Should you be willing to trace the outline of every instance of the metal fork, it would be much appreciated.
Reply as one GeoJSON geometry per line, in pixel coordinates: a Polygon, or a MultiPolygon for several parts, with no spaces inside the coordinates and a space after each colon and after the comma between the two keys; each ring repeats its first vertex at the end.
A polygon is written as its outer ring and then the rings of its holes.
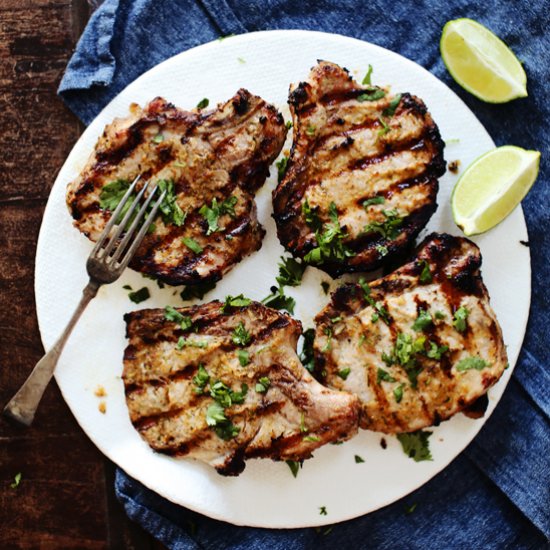
{"type": "Polygon", "coordinates": [[[149,185],[145,184],[128,207],[128,202],[132,196],[140,177],[139,175],[132,183],[115,210],[87,260],[86,268],[90,279],[83,291],[83,295],[67,326],[54,345],[40,360],[19,390],[5,407],[3,414],[26,426],[30,426],[44,392],[52,377],[59,358],[73,329],[86,307],[103,284],[110,284],[119,278],[146,234],[166,194],[165,190],[156,201],[144,221],[144,217],[158,189],[157,185],[153,186],[139,211],[135,213],[149,185]],[[121,220],[117,222],[126,206],[127,210],[121,220]]]}

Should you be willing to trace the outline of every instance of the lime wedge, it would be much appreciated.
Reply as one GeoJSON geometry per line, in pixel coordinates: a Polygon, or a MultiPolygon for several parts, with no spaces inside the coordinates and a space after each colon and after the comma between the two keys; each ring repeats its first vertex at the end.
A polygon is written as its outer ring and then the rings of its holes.
{"type": "Polygon", "coordinates": [[[520,203],[534,183],[538,175],[540,155],[539,151],[531,151],[513,146],[503,146],[490,151],[477,159],[466,169],[454,187],[451,198],[451,206],[454,220],[467,236],[482,233],[494,227],[510,214],[515,207],[520,203]]]}
{"type": "Polygon", "coordinates": [[[512,51],[494,34],[488,29],[476,21],[464,18],[449,21],[444,27],[440,43],[440,49],[443,60],[449,72],[458,84],[481,100],[492,103],[503,103],[519,97],[527,97],[526,80],[526,74],[521,64],[512,51]]]}

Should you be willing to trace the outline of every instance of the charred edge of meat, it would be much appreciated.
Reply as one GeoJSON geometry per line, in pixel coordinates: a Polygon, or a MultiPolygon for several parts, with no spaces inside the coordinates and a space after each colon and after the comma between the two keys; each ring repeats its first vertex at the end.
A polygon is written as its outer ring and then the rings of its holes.
{"type": "Polygon", "coordinates": [[[473,419],[477,419],[482,418],[485,414],[488,407],[489,401],[486,393],[480,397],[461,411],[466,416],[473,419]]]}

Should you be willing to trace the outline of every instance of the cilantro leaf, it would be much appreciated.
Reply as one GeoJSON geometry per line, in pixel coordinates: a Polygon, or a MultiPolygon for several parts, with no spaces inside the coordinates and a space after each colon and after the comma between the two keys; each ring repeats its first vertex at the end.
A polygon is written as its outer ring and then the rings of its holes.
{"type": "Polygon", "coordinates": [[[425,260],[420,261],[420,265],[422,268],[419,278],[420,283],[431,283],[433,279],[432,280],[432,276],[428,262],[425,260]]]}
{"type": "Polygon", "coordinates": [[[419,313],[417,318],[412,326],[413,330],[417,331],[423,331],[427,328],[432,325],[433,321],[430,312],[426,310],[420,309],[419,313]]]}
{"type": "Polygon", "coordinates": [[[201,207],[198,213],[204,217],[208,225],[206,236],[208,236],[213,233],[224,230],[225,229],[219,226],[219,217],[227,214],[235,218],[235,210],[234,208],[238,200],[236,196],[230,196],[219,204],[217,198],[213,198],[210,208],[206,203],[201,207]]]}
{"type": "Polygon", "coordinates": [[[204,251],[202,247],[197,241],[192,238],[188,237],[183,237],[182,241],[190,250],[196,254],[200,254],[204,251]]]}
{"type": "Polygon", "coordinates": [[[198,284],[186,286],[180,293],[180,296],[183,301],[191,300],[195,298],[202,299],[205,295],[216,287],[216,282],[206,282],[198,284]]]}
{"type": "Polygon", "coordinates": [[[481,358],[476,356],[473,356],[462,359],[456,365],[456,371],[461,372],[473,369],[477,370],[481,370],[490,366],[488,362],[481,358]]]}
{"type": "Polygon", "coordinates": [[[238,359],[241,366],[247,366],[250,362],[249,352],[246,350],[238,350],[237,353],[238,359]]]}
{"type": "Polygon", "coordinates": [[[389,312],[383,307],[381,303],[374,300],[371,295],[371,291],[370,287],[366,281],[362,277],[358,283],[363,291],[363,296],[366,301],[375,309],[375,313],[372,317],[372,322],[376,322],[379,317],[388,325],[390,324],[389,312]]]}
{"type": "Polygon", "coordinates": [[[232,342],[237,345],[244,347],[250,343],[251,339],[250,333],[248,331],[245,327],[243,322],[241,321],[238,325],[234,330],[232,336],[232,342]]]}
{"type": "Polygon", "coordinates": [[[289,158],[285,156],[283,156],[280,160],[275,163],[276,169],[277,167],[278,177],[278,183],[280,183],[283,179],[286,173],[288,165],[289,158]]]}
{"type": "Polygon", "coordinates": [[[385,216],[385,220],[381,222],[375,221],[366,224],[363,230],[365,234],[378,232],[384,239],[393,240],[399,235],[400,229],[404,218],[398,215],[397,210],[394,209],[390,210],[382,210],[383,215],[385,216]]]}
{"type": "Polygon", "coordinates": [[[401,100],[402,96],[401,94],[397,94],[391,101],[388,107],[383,111],[383,115],[389,117],[393,116],[401,100]]]}
{"type": "Polygon", "coordinates": [[[385,97],[386,93],[385,91],[379,88],[371,88],[357,96],[357,101],[361,102],[370,101],[375,101],[384,97],[385,97]]]}
{"type": "Polygon", "coordinates": [[[342,380],[346,380],[348,377],[351,371],[352,370],[348,367],[338,371],[337,374],[342,380]]]}
{"type": "Polygon", "coordinates": [[[165,306],[165,312],[164,316],[166,320],[177,323],[183,330],[187,330],[191,328],[193,323],[189,316],[184,316],[173,307],[171,306],[165,306]]]}
{"type": "Polygon", "coordinates": [[[315,335],[315,330],[312,328],[305,330],[302,335],[303,339],[302,349],[299,356],[300,360],[305,368],[311,373],[314,369],[314,357],[313,346],[315,335]]]}
{"type": "Polygon", "coordinates": [[[303,461],[298,461],[286,460],[285,462],[289,467],[294,478],[295,477],[296,478],[300,469],[303,467],[303,461]]]}
{"type": "Polygon", "coordinates": [[[130,186],[130,182],[122,179],[117,179],[103,186],[99,196],[99,203],[102,210],[114,211],[122,199],[124,195],[130,186]]]}
{"type": "Polygon", "coordinates": [[[401,402],[403,395],[404,388],[404,384],[399,384],[398,386],[394,388],[393,392],[396,402],[399,403],[401,402]]]}
{"type": "Polygon", "coordinates": [[[376,381],[379,386],[382,380],[383,381],[384,381],[392,383],[396,381],[388,372],[378,367],[377,372],[377,377],[376,381]]]}
{"type": "MultiPolygon", "coordinates": [[[[206,108],[209,104],[209,99],[207,98],[203,98],[202,100],[198,102],[197,107],[197,109],[201,109],[206,108]]],[[[224,38],[226,37],[222,37],[220,38],[224,38]]]]}
{"type": "Polygon", "coordinates": [[[276,278],[276,281],[282,286],[290,286],[295,287],[300,285],[304,273],[307,266],[304,262],[299,262],[292,257],[281,257],[281,263],[279,263],[279,274],[276,278]]]}
{"type": "Polygon", "coordinates": [[[255,389],[257,393],[266,393],[271,383],[268,377],[261,377],[258,381],[255,386],[255,389]]]}
{"type": "Polygon", "coordinates": [[[237,296],[232,296],[230,295],[226,296],[225,301],[221,309],[222,313],[227,314],[231,313],[232,308],[243,307],[247,307],[253,302],[242,294],[241,294],[237,296]]]}
{"type": "Polygon", "coordinates": [[[361,456],[357,455],[354,456],[355,462],[355,463],[359,464],[360,463],[364,463],[365,461],[361,456]]]}
{"type": "Polygon", "coordinates": [[[178,226],[182,226],[186,218],[187,214],[182,211],[176,200],[175,188],[173,180],[159,180],[157,183],[160,193],[167,192],[159,208],[162,214],[163,220],[166,224],[172,224],[178,226]]]}
{"type": "Polygon", "coordinates": [[[365,76],[362,81],[362,84],[365,85],[371,85],[371,77],[373,72],[373,68],[371,64],[368,65],[368,70],[365,76]]]}
{"type": "Polygon", "coordinates": [[[197,374],[193,378],[193,382],[196,387],[194,388],[195,393],[202,394],[204,390],[210,379],[210,376],[204,367],[202,363],[200,363],[198,369],[197,374]]]}
{"type": "Polygon", "coordinates": [[[150,293],[148,287],[144,287],[136,291],[130,292],[129,292],[128,296],[131,301],[137,304],[138,304],[150,298],[150,293]]]}
{"type": "Polygon", "coordinates": [[[20,484],[22,478],[22,474],[23,473],[19,472],[14,476],[14,480],[10,485],[10,486],[12,489],[16,489],[20,484]]]}
{"type": "Polygon", "coordinates": [[[433,359],[437,360],[441,360],[442,355],[449,350],[448,346],[444,345],[439,347],[435,342],[429,342],[430,349],[426,352],[427,357],[433,359]]]}
{"type": "Polygon", "coordinates": [[[416,462],[433,460],[429,447],[429,438],[432,434],[432,432],[419,430],[415,432],[397,434],[397,438],[401,444],[403,450],[408,457],[413,459],[416,462]]]}
{"type": "Polygon", "coordinates": [[[335,203],[331,202],[329,208],[329,216],[331,220],[323,225],[323,230],[317,228],[315,231],[317,246],[308,252],[304,258],[305,262],[310,264],[317,265],[326,261],[335,262],[341,262],[350,257],[355,256],[355,253],[345,245],[343,241],[347,234],[343,230],[339,223],[337,209],[335,203]]]}
{"type": "Polygon", "coordinates": [[[280,310],[285,310],[292,314],[294,313],[294,308],[296,304],[295,300],[293,297],[285,295],[282,287],[273,287],[274,291],[268,296],[262,300],[263,304],[269,307],[280,310]]]}
{"type": "Polygon", "coordinates": [[[469,314],[469,310],[464,306],[462,306],[456,310],[454,314],[453,321],[453,326],[458,332],[462,333],[466,331],[467,325],[467,319],[469,314]]]}
{"type": "Polygon", "coordinates": [[[365,200],[362,204],[365,209],[369,206],[374,205],[384,204],[385,202],[385,197],[381,196],[376,196],[365,200]]]}

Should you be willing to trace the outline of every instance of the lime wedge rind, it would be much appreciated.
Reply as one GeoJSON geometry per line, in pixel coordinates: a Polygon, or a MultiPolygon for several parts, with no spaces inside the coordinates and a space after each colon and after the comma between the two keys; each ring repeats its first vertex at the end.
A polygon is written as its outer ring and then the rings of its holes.
{"type": "Polygon", "coordinates": [[[503,146],[485,153],[473,162],[464,172],[454,187],[451,197],[451,207],[455,222],[467,236],[483,233],[496,226],[512,212],[526,195],[536,180],[539,171],[540,155],[538,151],[527,150],[514,146],[503,146]],[[511,172],[502,177],[502,166],[511,172]]]}

